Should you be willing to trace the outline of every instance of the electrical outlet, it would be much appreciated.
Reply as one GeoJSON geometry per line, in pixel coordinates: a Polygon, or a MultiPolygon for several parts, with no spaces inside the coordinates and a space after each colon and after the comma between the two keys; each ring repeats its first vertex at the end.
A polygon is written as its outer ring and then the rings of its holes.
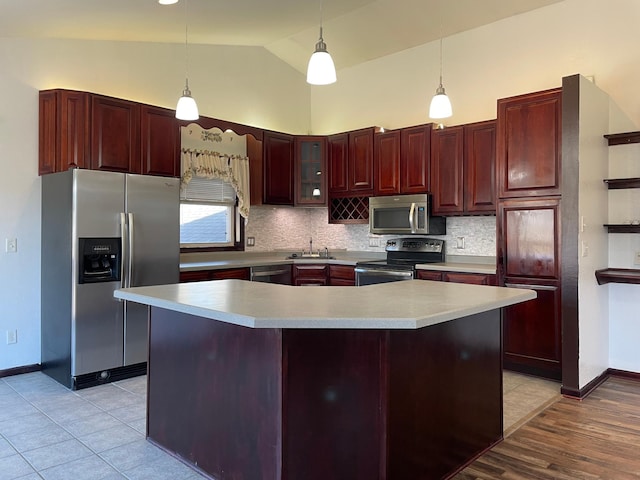
{"type": "Polygon", "coordinates": [[[379,238],[375,237],[369,237],[369,246],[372,247],[380,247],[379,238]]]}
{"type": "Polygon", "coordinates": [[[581,256],[583,257],[587,257],[589,253],[589,246],[587,242],[583,240],[581,243],[581,256]]]}
{"type": "Polygon", "coordinates": [[[6,333],[6,343],[9,344],[13,344],[17,343],[17,330],[7,330],[6,333]]]}
{"type": "Polygon", "coordinates": [[[457,237],[456,240],[456,248],[459,249],[464,249],[465,247],[465,237],[457,237]]]}
{"type": "Polygon", "coordinates": [[[247,237],[247,246],[255,246],[255,237],[247,237]]]}
{"type": "Polygon", "coordinates": [[[16,253],[17,251],[17,239],[15,238],[6,238],[5,243],[5,249],[6,253],[16,253]]]}
{"type": "Polygon", "coordinates": [[[635,252],[634,261],[634,265],[640,265],[640,251],[636,251],[638,252],[635,252]]]}

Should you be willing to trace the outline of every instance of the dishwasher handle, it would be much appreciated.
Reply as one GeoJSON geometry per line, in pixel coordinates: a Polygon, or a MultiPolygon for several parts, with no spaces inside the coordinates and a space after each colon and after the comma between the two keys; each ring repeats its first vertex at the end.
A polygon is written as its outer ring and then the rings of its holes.
{"type": "Polygon", "coordinates": [[[276,275],[280,275],[289,273],[289,269],[282,269],[278,270],[267,270],[255,272],[253,270],[251,273],[251,279],[256,278],[272,276],[276,275]]]}

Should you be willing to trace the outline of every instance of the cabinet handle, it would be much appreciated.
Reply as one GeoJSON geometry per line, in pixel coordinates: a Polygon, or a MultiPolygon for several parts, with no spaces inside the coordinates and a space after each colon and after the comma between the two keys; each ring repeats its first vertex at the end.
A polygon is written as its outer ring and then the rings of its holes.
{"type": "Polygon", "coordinates": [[[505,287],[514,288],[524,288],[528,289],[539,290],[552,291],[557,290],[558,287],[553,286],[541,285],[520,284],[506,283],[505,282],[505,287]]]}

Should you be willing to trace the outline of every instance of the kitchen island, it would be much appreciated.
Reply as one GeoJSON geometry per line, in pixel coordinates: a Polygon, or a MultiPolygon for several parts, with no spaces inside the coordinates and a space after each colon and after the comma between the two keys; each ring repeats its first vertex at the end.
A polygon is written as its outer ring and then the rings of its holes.
{"type": "Polygon", "coordinates": [[[502,438],[502,410],[501,307],[533,299],[535,291],[418,280],[357,287],[297,287],[233,280],[214,281],[116,290],[115,297],[150,305],[147,438],[217,480],[329,480],[338,479],[361,480],[432,479],[446,478],[502,438]]]}

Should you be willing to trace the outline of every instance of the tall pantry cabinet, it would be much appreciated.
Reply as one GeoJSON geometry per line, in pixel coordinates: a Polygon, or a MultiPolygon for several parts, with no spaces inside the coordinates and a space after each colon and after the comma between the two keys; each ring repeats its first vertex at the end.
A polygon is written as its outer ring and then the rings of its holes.
{"type": "Polygon", "coordinates": [[[554,89],[498,100],[496,182],[498,193],[497,228],[497,260],[500,285],[536,290],[538,299],[504,309],[504,368],[561,380],[562,353],[560,227],[562,122],[562,89],[554,89]]]}

